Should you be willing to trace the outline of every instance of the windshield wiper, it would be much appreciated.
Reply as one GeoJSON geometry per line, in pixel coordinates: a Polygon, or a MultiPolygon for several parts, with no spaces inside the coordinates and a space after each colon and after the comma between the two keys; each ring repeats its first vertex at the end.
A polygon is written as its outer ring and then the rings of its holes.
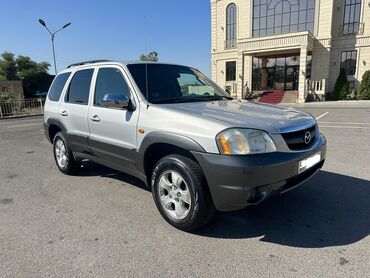
{"type": "Polygon", "coordinates": [[[215,95],[211,96],[203,96],[197,97],[197,98],[205,100],[210,100],[211,102],[211,100],[215,101],[216,100],[220,100],[225,99],[230,100],[234,99],[231,97],[218,95],[215,95]]]}
{"type": "Polygon", "coordinates": [[[149,102],[156,104],[173,103],[191,102],[204,101],[214,101],[221,100],[225,99],[230,100],[234,99],[232,97],[222,96],[198,96],[194,97],[176,97],[159,99],[153,100],[149,102]]]}
{"type": "Polygon", "coordinates": [[[181,97],[173,97],[171,98],[165,98],[152,100],[149,102],[156,104],[170,103],[174,103],[187,102],[188,100],[187,98],[181,97]]]}

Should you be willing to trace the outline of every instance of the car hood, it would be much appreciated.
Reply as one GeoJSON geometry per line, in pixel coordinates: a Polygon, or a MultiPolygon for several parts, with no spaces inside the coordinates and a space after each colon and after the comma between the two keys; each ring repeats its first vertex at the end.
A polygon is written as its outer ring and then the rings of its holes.
{"type": "Polygon", "coordinates": [[[308,113],[291,108],[287,108],[273,105],[269,105],[257,103],[252,103],[234,100],[224,100],[226,101],[203,102],[182,103],[174,104],[167,104],[163,105],[168,109],[192,115],[198,118],[208,119],[223,124],[226,128],[231,127],[235,127],[259,129],[267,131],[271,133],[279,133],[292,132],[310,127],[316,123],[315,119],[308,113]]]}

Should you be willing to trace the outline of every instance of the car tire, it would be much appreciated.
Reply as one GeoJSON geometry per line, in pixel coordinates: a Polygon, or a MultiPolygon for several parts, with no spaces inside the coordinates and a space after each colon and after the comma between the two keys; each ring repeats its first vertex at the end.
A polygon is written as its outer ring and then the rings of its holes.
{"type": "Polygon", "coordinates": [[[56,164],[59,170],[63,173],[69,175],[75,174],[76,173],[80,170],[81,166],[81,161],[76,161],[68,145],[64,135],[62,132],[58,132],[55,136],[53,140],[53,151],[56,164]]]}
{"type": "Polygon", "coordinates": [[[216,212],[204,175],[198,163],[186,157],[179,155],[170,155],[161,159],[154,168],[152,175],[152,192],[155,203],[161,214],[168,223],[181,230],[189,232],[196,231],[210,222],[213,218],[216,212]]]}

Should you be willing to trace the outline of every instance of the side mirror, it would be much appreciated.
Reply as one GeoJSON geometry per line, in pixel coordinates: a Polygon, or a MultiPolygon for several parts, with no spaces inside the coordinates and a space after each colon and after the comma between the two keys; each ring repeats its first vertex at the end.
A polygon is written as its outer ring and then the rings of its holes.
{"type": "Polygon", "coordinates": [[[132,110],[133,106],[131,100],[126,96],[121,94],[107,93],[109,94],[105,94],[103,98],[103,106],[107,108],[123,109],[132,110]]]}

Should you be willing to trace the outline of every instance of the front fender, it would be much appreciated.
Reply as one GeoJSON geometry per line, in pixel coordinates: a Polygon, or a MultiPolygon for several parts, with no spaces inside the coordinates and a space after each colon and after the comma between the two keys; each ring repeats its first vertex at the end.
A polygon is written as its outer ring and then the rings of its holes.
{"type": "Polygon", "coordinates": [[[178,134],[167,132],[154,131],[147,134],[144,138],[138,150],[138,167],[141,172],[144,173],[144,159],[145,153],[150,146],[157,143],[168,144],[190,151],[202,152],[206,152],[204,148],[198,143],[192,139],[188,137],[178,134]]]}

